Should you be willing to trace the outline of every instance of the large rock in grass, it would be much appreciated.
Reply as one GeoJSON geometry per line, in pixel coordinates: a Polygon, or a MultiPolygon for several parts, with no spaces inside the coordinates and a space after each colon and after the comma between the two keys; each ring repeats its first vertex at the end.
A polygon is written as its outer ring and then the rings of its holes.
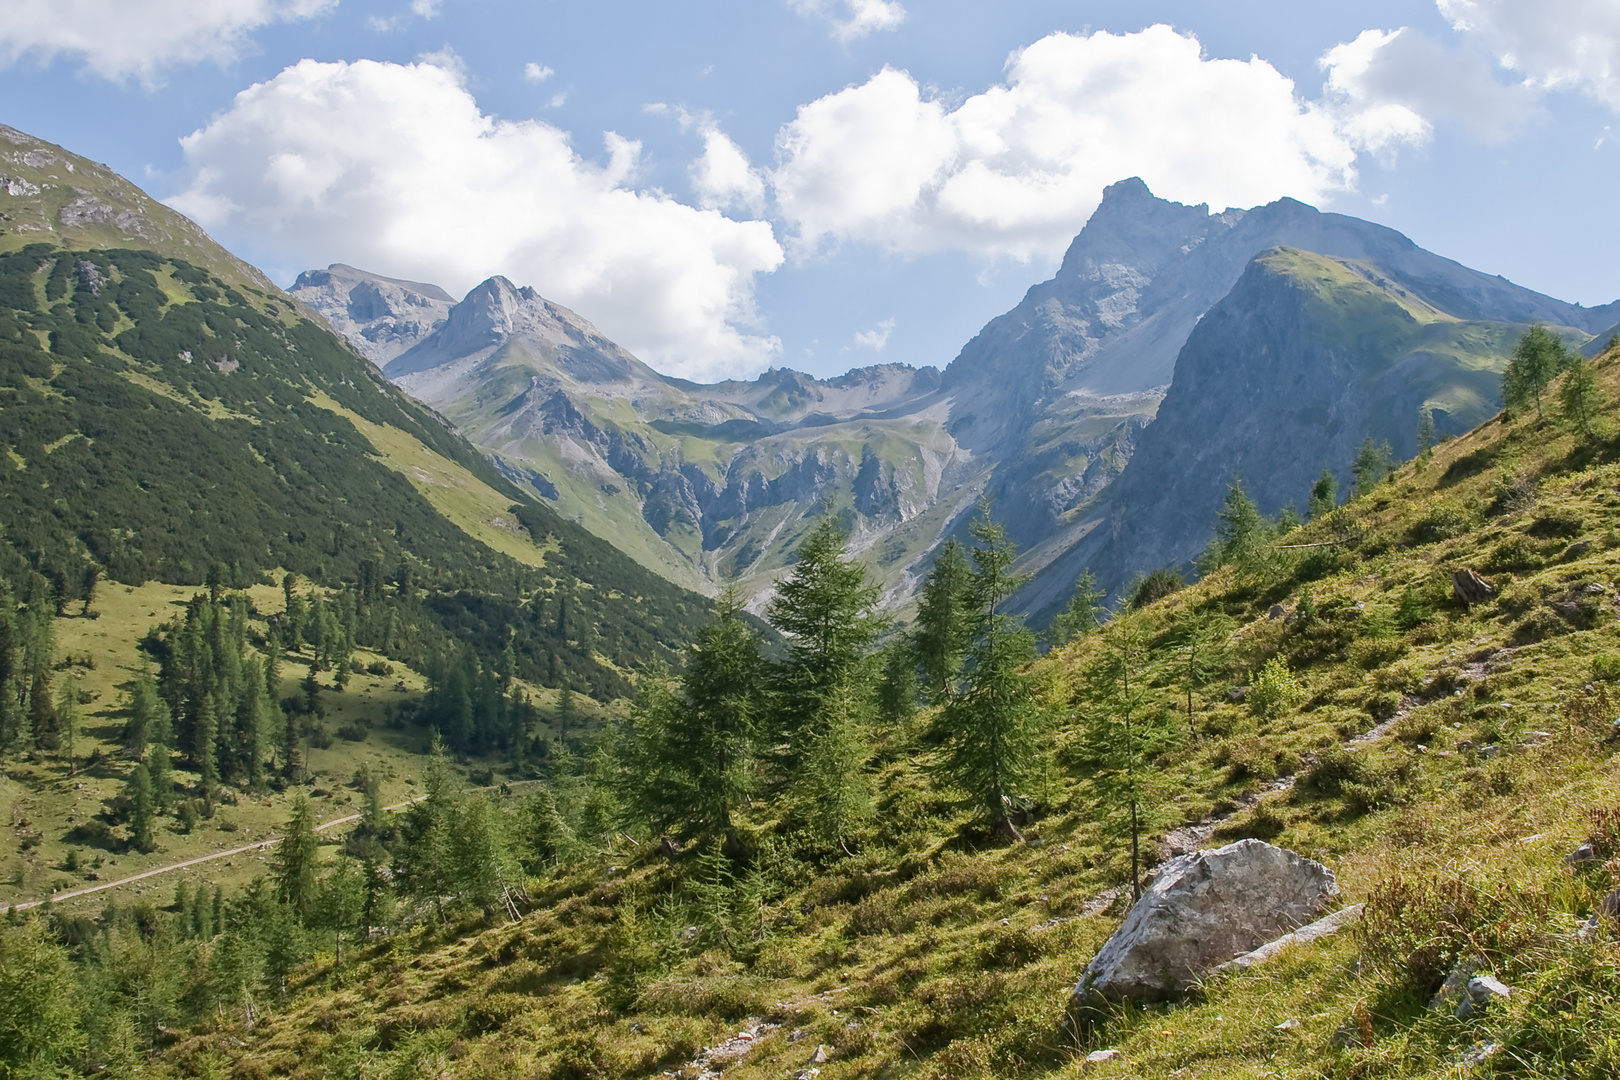
{"type": "Polygon", "coordinates": [[[1213,969],[1309,922],[1339,894],[1332,872],[1317,862],[1259,840],[1246,839],[1215,850],[1192,853],[1169,861],[1085,971],[1075,990],[1076,1005],[1121,1000],[1155,1001],[1175,996],[1213,969]]]}

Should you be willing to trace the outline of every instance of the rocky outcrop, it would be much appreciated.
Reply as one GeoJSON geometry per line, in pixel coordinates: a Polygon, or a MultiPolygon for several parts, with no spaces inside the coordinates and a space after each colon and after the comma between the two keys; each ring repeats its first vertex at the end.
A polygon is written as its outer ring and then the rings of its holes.
{"type": "Polygon", "coordinates": [[[1075,989],[1076,1004],[1083,1007],[1097,1000],[1158,1001],[1180,994],[1218,966],[1308,922],[1339,894],[1332,873],[1319,863],[1258,840],[1246,839],[1215,850],[1184,855],[1165,864],[1151,885],[1086,969],[1075,989]]]}
{"type": "Polygon", "coordinates": [[[304,271],[287,292],[324,317],[334,330],[349,340],[362,354],[381,367],[441,327],[455,299],[437,285],[384,277],[337,262],[323,270],[304,271]]]}

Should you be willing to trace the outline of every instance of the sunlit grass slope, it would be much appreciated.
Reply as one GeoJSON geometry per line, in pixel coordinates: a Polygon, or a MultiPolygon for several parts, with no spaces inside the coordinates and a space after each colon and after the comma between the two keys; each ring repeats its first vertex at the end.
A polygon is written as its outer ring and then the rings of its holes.
{"type": "MultiPolygon", "coordinates": [[[[1397,471],[1368,495],[1287,536],[1256,571],[1225,567],[1135,616],[1168,655],[1169,631],[1193,612],[1232,617],[1226,666],[1193,691],[1192,718],[1170,665],[1154,676],[1149,710],[1172,734],[1153,766],[1147,812],[1157,834],[1187,828],[1205,846],[1256,835],[1326,862],[1365,917],[1351,930],[1230,977],[1213,978],[1178,1004],[1093,1017],[1090,1027],[1063,1024],[1073,982],[1121,917],[1129,850],[1087,749],[1097,719],[1083,677],[1108,636],[1094,633],[1036,665],[1054,731],[1054,775],[1019,844],[992,843],[940,787],[921,719],[885,732],[875,765],[879,812],[847,852],[810,846],[778,803],[759,803],[747,823],[755,854],[733,878],[713,854],[668,859],[650,839],[604,833],[588,855],[532,881],[522,923],[425,920],[336,964],[322,960],[301,971],[284,1009],[250,1027],[228,1017],[174,1045],[154,1068],[188,1075],[638,1077],[712,1070],[742,1080],[815,1074],[819,1077],[1439,1077],[1469,1075],[1604,1077],[1620,1068],[1620,928],[1611,920],[1577,932],[1618,881],[1620,775],[1610,729],[1620,711],[1620,426],[1611,407],[1597,438],[1580,442],[1550,409],[1547,419],[1494,420],[1397,471]],[[1466,958],[1514,988],[1512,998],[1467,1021],[1424,1006],[1453,963],[1466,958]],[[1453,571],[1473,568],[1495,586],[1495,596],[1466,610],[1450,593],[1453,571]],[[1565,854],[1591,841],[1597,860],[1570,868],[1565,854]],[[1081,1067],[1086,1052],[1118,1048],[1114,1061],[1081,1067]]],[[[1604,400],[1616,402],[1620,357],[1599,361],[1604,400]]]]}

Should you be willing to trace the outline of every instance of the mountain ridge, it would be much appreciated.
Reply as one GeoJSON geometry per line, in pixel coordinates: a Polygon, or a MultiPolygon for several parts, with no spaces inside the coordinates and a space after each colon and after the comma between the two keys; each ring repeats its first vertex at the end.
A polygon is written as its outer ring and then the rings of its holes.
{"type": "Polygon", "coordinates": [[[1283,246],[1340,260],[1381,288],[1465,321],[1552,322],[1588,334],[1612,321],[1610,309],[1567,304],[1425,251],[1396,231],[1285,199],[1247,210],[1182,205],[1155,197],[1139,178],[1111,185],[1051,279],[1031,287],[1016,307],[988,322],[944,369],[880,364],[823,380],[780,367],[753,378],[707,385],[661,375],[600,335],[587,320],[499,277],[483,282],[451,311],[450,320],[392,362],[386,372],[446,415],[532,491],[677,581],[708,590],[735,578],[760,602],[783,567],[805,516],[824,510],[844,515],[856,549],[865,552],[895,603],[905,603],[939,542],[961,527],[965,510],[986,495],[1041,575],[1040,605],[1054,603],[1053,575],[1078,573],[1076,543],[1092,552],[1110,488],[1149,434],[1184,345],[1206,314],[1230,293],[1257,255],[1283,246]]]}

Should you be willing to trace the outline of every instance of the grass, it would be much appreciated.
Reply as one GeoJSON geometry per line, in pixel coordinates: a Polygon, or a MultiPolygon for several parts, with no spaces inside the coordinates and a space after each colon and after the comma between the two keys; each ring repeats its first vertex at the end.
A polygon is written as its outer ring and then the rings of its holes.
{"type": "MultiPolygon", "coordinates": [[[[106,836],[97,828],[104,805],[123,791],[129,767],[120,755],[121,706],[135,674],[152,666],[135,646],[148,630],[180,614],[196,589],[151,583],[141,586],[106,585],[99,591],[88,618],[74,613],[55,621],[60,680],[73,680],[84,702],[72,771],[63,752],[34,754],[30,760],[8,762],[0,778],[0,820],[11,826],[8,841],[0,849],[0,905],[48,898],[51,893],[99,881],[115,880],[212,852],[238,847],[275,834],[287,820],[291,800],[301,793],[312,798],[319,822],[358,813],[360,796],[347,785],[362,766],[381,778],[385,804],[399,803],[417,794],[430,734],[422,728],[390,724],[393,708],[419,699],[426,687],[422,676],[394,660],[391,674],[373,676],[362,669],[381,657],[359,649],[357,669],[344,692],[328,685],[322,692],[326,728],[365,727],[364,739],[334,738],[329,747],[307,746],[308,782],[280,792],[241,793],[187,834],[173,817],[159,818],[156,851],[144,854],[126,848],[116,827],[106,836]],[[79,868],[65,869],[72,852],[79,868]]],[[[242,886],[264,870],[262,856],[250,855],[210,863],[138,883],[63,901],[65,911],[94,912],[113,897],[172,895],[177,879],[242,886]]],[[[282,589],[261,584],[248,589],[259,631],[265,617],[284,610],[282,589]]],[[[523,683],[531,699],[549,715],[556,709],[558,691],[523,683]]],[[[296,695],[302,672],[294,653],[283,670],[282,695],[296,695]]],[[[585,724],[599,722],[604,708],[579,694],[573,704],[585,724]]],[[[177,785],[196,786],[196,775],[178,767],[173,774],[177,785]]],[[[501,768],[501,762],[468,761],[469,768],[501,768]]]]}
{"type": "MultiPolygon", "coordinates": [[[[1065,704],[1056,737],[1060,772],[1025,845],[990,845],[930,782],[921,746],[895,736],[880,754],[878,819],[849,858],[796,849],[779,810],[760,805],[747,825],[763,845],[754,865],[778,884],[759,905],[713,909],[696,866],[615,836],[587,860],[528,883],[534,903],[519,925],[425,924],[373,943],[341,970],[325,960],[303,970],[288,1008],[250,1030],[224,1022],[166,1053],[161,1066],[199,1075],[210,1061],[244,1076],[315,1076],[353,1061],[364,1075],[592,1077],[696,1074],[686,1064],[742,1029],[757,1033],[726,1077],[778,1079],[814,1065],[821,1080],[861,1077],[1457,1077],[1462,1054],[1497,1044],[1475,1075],[1606,1077],[1617,1067],[1620,949],[1613,925],[1584,942],[1574,932],[1616,880],[1614,862],[1569,870],[1563,856],[1588,838],[1620,848],[1620,773],[1607,734],[1620,705],[1611,657],[1620,655],[1613,582],[1620,576],[1620,441],[1581,447],[1553,422],[1493,422],[1407,467],[1337,519],[1308,526],[1289,542],[1315,543],[1352,521],[1357,539],[1254,579],[1225,570],[1149,608],[1146,618],[1161,628],[1190,607],[1219,608],[1239,618],[1230,673],[1196,695],[1196,738],[1157,762],[1167,826],[1216,818],[1211,843],[1257,834],[1328,863],[1348,902],[1366,902],[1369,914],[1353,929],[1204,985],[1176,1005],[1121,1009],[1084,1033],[1063,1023],[1072,983],[1123,914],[1124,852],[1075,756],[1081,732],[1065,704]],[[1509,1002],[1467,1022],[1424,1008],[1439,974],[1465,952],[1516,990],[1509,1002]],[[1264,720],[1225,693],[1274,657],[1284,657],[1302,690],[1300,703],[1264,720]],[[1500,587],[1496,599],[1465,611],[1434,585],[1457,566],[1476,566],[1500,587]],[[1085,1052],[1117,1048],[1117,1060],[1083,1068],[1085,1052]]],[[[1094,637],[1040,662],[1051,703],[1071,702],[1094,637]]],[[[1601,367],[1614,395],[1614,356],[1601,367]]],[[[1180,692],[1158,685],[1167,706],[1180,692]]]]}

